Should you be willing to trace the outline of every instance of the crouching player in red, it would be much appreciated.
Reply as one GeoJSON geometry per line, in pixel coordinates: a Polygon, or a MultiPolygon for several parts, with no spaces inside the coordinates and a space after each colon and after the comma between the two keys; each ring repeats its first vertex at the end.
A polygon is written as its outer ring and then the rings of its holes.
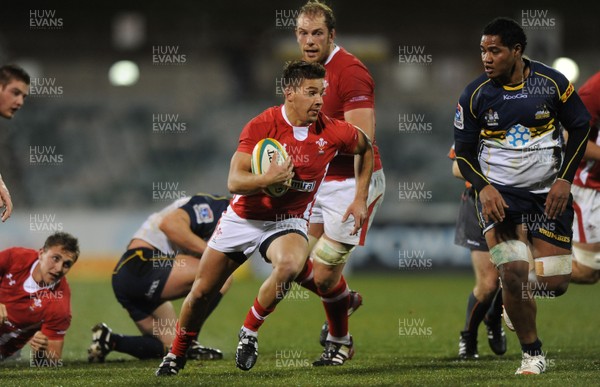
{"type": "Polygon", "coordinates": [[[29,341],[32,349],[31,365],[43,366],[62,365],[62,353],[65,334],[71,323],[70,289],[65,276],[77,260],[79,253],[78,240],[65,232],[58,232],[48,237],[40,250],[17,247],[10,248],[0,252],[0,360],[6,359],[22,348],[29,341]]]}
{"type": "Polygon", "coordinates": [[[329,163],[338,152],[361,154],[355,168],[357,173],[355,198],[347,209],[345,217],[353,216],[355,224],[352,233],[357,233],[367,216],[366,200],[373,167],[373,151],[369,138],[355,126],[326,116],[320,112],[323,102],[325,69],[321,64],[294,60],[284,69],[283,78],[285,100],[283,105],[268,109],[247,124],[241,134],[237,151],[232,157],[228,179],[229,190],[235,195],[209,241],[199,266],[194,284],[182,306],[175,339],[171,351],[163,360],[156,372],[157,376],[175,375],[184,367],[186,351],[206,317],[208,306],[226,279],[257,250],[272,264],[273,270],[261,287],[239,333],[239,342],[236,354],[236,366],[243,370],[250,370],[258,359],[258,330],[268,316],[274,309],[305,265],[308,255],[308,219],[315,196],[329,163]],[[275,138],[287,151],[289,157],[280,165],[274,156],[267,171],[263,175],[252,174],[251,169],[253,147],[263,138],[275,138]],[[288,182],[291,178],[290,190],[281,197],[269,197],[261,190],[272,185],[288,182]]]}

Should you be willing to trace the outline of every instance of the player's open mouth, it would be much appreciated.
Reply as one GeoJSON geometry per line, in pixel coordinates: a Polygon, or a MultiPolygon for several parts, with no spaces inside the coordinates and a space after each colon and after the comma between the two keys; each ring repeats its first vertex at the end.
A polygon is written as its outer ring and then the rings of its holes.
{"type": "Polygon", "coordinates": [[[312,58],[316,57],[319,51],[317,50],[304,50],[305,53],[307,57],[312,58]]]}

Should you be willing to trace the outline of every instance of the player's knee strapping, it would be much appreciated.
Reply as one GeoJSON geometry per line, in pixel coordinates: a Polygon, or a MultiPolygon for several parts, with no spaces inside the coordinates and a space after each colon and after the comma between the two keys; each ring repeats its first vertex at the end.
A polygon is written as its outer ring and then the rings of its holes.
{"type": "Polygon", "coordinates": [[[528,262],[528,248],[526,244],[518,240],[508,240],[498,244],[490,249],[491,261],[498,267],[503,264],[518,261],[528,262]]]}
{"type": "Polygon", "coordinates": [[[328,240],[322,237],[317,242],[314,247],[311,254],[311,258],[326,265],[336,265],[345,263],[353,250],[354,250],[355,246],[348,248],[344,245],[338,242],[328,240]]]}
{"type": "Polygon", "coordinates": [[[571,274],[572,268],[572,254],[567,254],[565,255],[560,255],[535,258],[535,267],[536,275],[539,276],[548,277],[560,275],[566,275],[571,274]]]}
{"type": "Polygon", "coordinates": [[[600,252],[587,251],[573,245],[572,249],[575,260],[579,263],[592,269],[596,270],[600,270],[600,252]]]}
{"type": "Polygon", "coordinates": [[[315,246],[319,239],[309,234],[308,237],[308,246],[309,256],[311,251],[312,252],[315,246]]]}

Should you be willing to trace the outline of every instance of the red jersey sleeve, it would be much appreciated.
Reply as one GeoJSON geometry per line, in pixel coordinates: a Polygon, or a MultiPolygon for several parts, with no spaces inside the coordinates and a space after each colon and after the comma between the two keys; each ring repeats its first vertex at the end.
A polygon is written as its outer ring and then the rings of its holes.
{"type": "Polygon", "coordinates": [[[261,140],[265,138],[270,137],[269,132],[273,130],[274,115],[279,113],[279,108],[270,108],[254,118],[245,125],[240,135],[237,151],[251,154],[256,144],[261,140]]]}
{"type": "Polygon", "coordinates": [[[343,102],[343,110],[344,112],[360,108],[374,108],[374,81],[366,69],[357,64],[348,67],[344,70],[340,78],[345,81],[339,83],[339,94],[343,102]]]}
{"type": "Polygon", "coordinates": [[[51,301],[45,314],[41,329],[42,333],[47,336],[49,340],[64,340],[66,332],[70,326],[71,320],[72,319],[70,301],[70,291],[67,285],[63,289],[59,290],[55,296],[57,298],[47,301],[51,301]]]}
{"type": "Polygon", "coordinates": [[[579,95],[581,99],[591,116],[592,117],[590,123],[591,126],[595,126],[599,123],[600,107],[600,73],[598,73],[594,76],[580,88],[579,95]]]}
{"type": "Polygon", "coordinates": [[[1,282],[4,275],[8,270],[8,268],[10,268],[12,260],[12,255],[11,253],[12,249],[8,249],[6,250],[0,251],[0,282],[1,282]]]}
{"type": "Polygon", "coordinates": [[[356,146],[358,145],[358,141],[359,131],[355,126],[344,121],[336,120],[335,122],[336,124],[335,129],[336,127],[335,135],[339,138],[339,142],[340,146],[338,149],[339,153],[350,154],[354,154],[356,146]]]}

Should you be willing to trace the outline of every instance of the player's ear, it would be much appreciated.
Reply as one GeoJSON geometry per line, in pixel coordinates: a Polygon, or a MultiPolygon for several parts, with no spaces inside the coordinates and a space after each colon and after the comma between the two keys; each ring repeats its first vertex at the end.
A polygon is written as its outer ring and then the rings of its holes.
{"type": "Polygon", "coordinates": [[[291,98],[294,93],[294,87],[291,85],[289,85],[284,88],[284,92],[285,100],[287,101],[291,101],[291,98]]]}
{"type": "Polygon", "coordinates": [[[329,34],[330,40],[334,40],[336,36],[336,32],[335,28],[334,28],[330,30],[329,34]]]}
{"type": "Polygon", "coordinates": [[[521,44],[517,43],[513,48],[514,52],[514,55],[521,54],[522,56],[522,48],[521,44]]]}

